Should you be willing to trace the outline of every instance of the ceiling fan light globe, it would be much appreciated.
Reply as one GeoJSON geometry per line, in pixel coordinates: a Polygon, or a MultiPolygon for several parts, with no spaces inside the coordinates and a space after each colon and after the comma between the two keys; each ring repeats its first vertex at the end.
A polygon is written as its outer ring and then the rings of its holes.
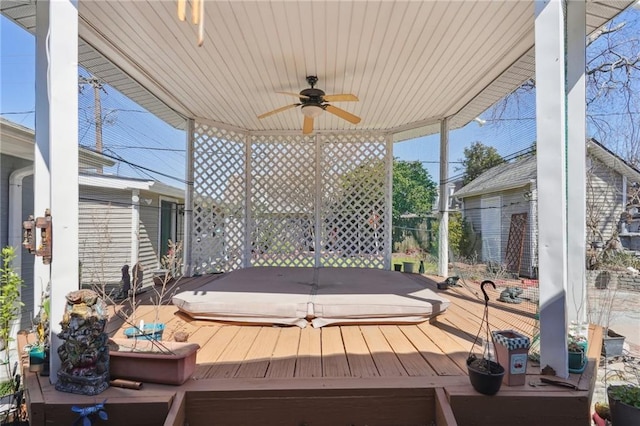
{"type": "Polygon", "coordinates": [[[306,117],[315,118],[321,115],[323,111],[324,111],[322,107],[318,105],[305,105],[301,108],[302,112],[306,117]]]}

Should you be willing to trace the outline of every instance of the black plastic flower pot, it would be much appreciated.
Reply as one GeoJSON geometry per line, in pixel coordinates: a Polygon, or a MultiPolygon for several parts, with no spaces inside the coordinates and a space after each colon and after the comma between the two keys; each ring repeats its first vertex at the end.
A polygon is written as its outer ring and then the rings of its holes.
{"type": "Polygon", "coordinates": [[[476,358],[472,356],[467,361],[467,365],[470,381],[474,389],[478,392],[485,395],[495,395],[500,389],[505,372],[504,368],[500,364],[486,359],[476,358]]]}
{"type": "Polygon", "coordinates": [[[612,385],[607,388],[608,399],[612,420],[613,426],[636,426],[640,424],[640,407],[637,406],[637,398],[639,394],[637,387],[632,385],[612,385]]]}

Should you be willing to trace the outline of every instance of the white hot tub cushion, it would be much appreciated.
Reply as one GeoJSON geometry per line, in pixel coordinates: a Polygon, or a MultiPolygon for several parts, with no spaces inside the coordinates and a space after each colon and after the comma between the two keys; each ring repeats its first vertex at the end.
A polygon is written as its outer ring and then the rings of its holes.
{"type": "Polygon", "coordinates": [[[232,272],[212,281],[199,289],[180,293],[173,297],[173,303],[182,311],[194,318],[236,322],[306,326],[310,319],[315,328],[333,324],[376,323],[420,323],[446,310],[450,302],[417,281],[397,272],[357,268],[253,267],[232,272]]]}
{"type": "Polygon", "coordinates": [[[173,297],[173,304],[193,318],[237,322],[243,322],[306,326],[309,313],[309,298],[312,291],[314,272],[313,268],[293,268],[258,267],[238,270],[220,277],[196,290],[179,293],[173,297]]]}
{"type": "Polygon", "coordinates": [[[316,294],[312,298],[314,317],[311,324],[316,327],[333,324],[373,323],[415,323],[422,322],[444,311],[449,305],[449,301],[418,282],[401,273],[377,270],[373,273],[368,273],[366,269],[354,268],[325,268],[320,271],[316,294]]]}

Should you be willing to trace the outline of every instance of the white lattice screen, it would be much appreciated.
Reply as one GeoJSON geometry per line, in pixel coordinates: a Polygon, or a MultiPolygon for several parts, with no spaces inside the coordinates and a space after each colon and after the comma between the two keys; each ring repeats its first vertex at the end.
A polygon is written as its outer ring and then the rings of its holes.
{"type": "Polygon", "coordinates": [[[322,195],[321,214],[323,250],[321,263],[325,266],[343,266],[381,268],[390,266],[384,260],[390,258],[389,236],[390,208],[388,204],[390,187],[388,168],[388,149],[384,135],[349,135],[320,136],[322,151],[322,195]]]}
{"type": "Polygon", "coordinates": [[[315,202],[315,138],[298,136],[252,136],[251,141],[251,241],[252,265],[314,266],[315,262],[314,246],[315,202]]]}
{"type": "Polygon", "coordinates": [[[391,145],[383,134],[309,135],[260,135],[226,130],[197,122],[194,129],[193,168],[193,223],[191,255],[193,274],[232,270],[244,266],[330,266],[388,268],[390,264],[391,164],[391,145]]]}
{"type": "Polygon", "coordinates": [[[193,167],[193,198],[192,245],[191,249],[192,273],[199,274],[236,269],[243,264],[244,233],[245,227],[245,194],[246,188],[245,165],[246,142],[244,134],[197,123],[194,128],[193,167]]]}

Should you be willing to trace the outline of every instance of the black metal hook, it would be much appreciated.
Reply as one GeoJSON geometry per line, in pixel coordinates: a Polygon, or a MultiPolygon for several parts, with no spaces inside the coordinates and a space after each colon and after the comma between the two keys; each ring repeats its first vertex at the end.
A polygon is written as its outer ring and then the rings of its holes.
{"type": "Polygon", "coordinates": [[[495,290],[496,288],[496,284],[489,280],[486,280],[482,282],[480,286],[482,291],[484,295],[485,305],[486,306],[488,305],[489,297],[484,287],[486,284],[490,284],[495,290]]]}

